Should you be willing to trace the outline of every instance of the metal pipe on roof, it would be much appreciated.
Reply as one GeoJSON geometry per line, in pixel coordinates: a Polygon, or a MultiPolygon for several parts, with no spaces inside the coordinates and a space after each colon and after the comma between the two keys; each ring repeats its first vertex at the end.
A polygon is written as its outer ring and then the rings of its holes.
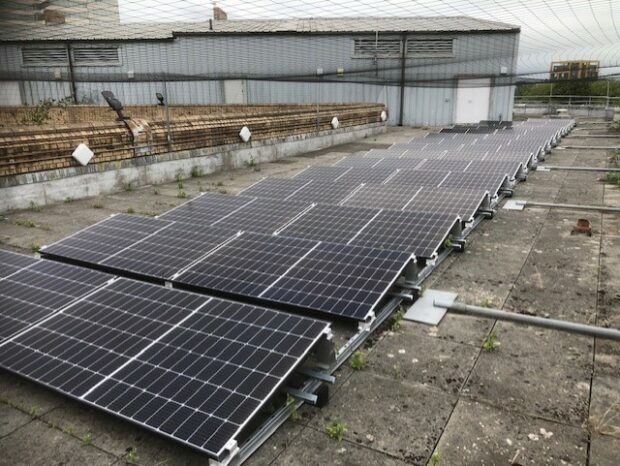
{"type": "Polygon", "coordinates": [[[400,100],[399,121],[398,126],[403,126],[404,112],[404,104],[405,82],[406,58],[406,47],[407,33],[403,31],[402,36],[401,65],[400,90],[400,100]]]}
{"type": "Polygon", "coordinates": [[[616,213],[620,211],[620,207],[607,206],[591,205],[567,204],[554,203],[540,202],[530,201],[526,201],[525,205],[528,206],[546,207],[553,208],[557,208],[573,210],[587,210],[591,211],[612,212],[616,213]]]}
{"type": "Polygon", "coordinates": [[[620,172],[620,168],[600,167],[581,167],[563,166],[559,166],[541,165],[537,167],[537,170],[543,171],[548,170],[555,170],[578,171],[582,171],[603,172],[620,172]]]}
{"type": "Polygon", "coordinates": [[[529,325],[561,331],[580,334],[595,337],[620,341],[620,330],[595,326],[556,319],[551,319],[535,316],[514,313],[501,310],[468,305],[457,303],[446,303],[439,301],[434,301],[434,306],[444,308],[448,311],[466,315],[508,321],[525,325],[529,325]]]}

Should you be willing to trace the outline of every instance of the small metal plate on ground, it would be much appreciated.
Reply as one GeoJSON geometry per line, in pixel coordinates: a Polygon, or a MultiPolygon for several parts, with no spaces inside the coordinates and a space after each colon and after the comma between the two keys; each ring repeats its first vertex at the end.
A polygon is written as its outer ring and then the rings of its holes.
{"type": "Polygon", "coordinates": [[[526,201],[518,200],[507,200],[504,205],[502,209],[511,210],[515,210],[522,211],[526,205],[526,201]]]}
{"type": "Polygon", "coordinates": [[[425,290],[424,294],[413,303],[408,309],[403,317],[406,320],[432,325],[437,325],[443,318],[446,313],[446,309],[434,306],[434,301],[440,301],[443,303],[452,303],[456,300],[457,294],[450,292],[435,290],[425,290]]]}

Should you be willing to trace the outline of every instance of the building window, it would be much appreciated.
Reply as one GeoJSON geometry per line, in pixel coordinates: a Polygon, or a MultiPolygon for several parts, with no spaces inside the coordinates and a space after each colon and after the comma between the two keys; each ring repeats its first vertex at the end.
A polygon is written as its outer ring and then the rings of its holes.
{"type": "Polygon", "coordinates": [[[413,38],[407,40],[407,57],[420,58],[452,58],[454,55],[452,38],[413,38]]]}
{"type": "Polygon", "coordinates": [[[116,65],[120,64],[119,53],[118,47],[109,47],[101,48],[103,47],[91,48],[76,48],[78,47],[72,49],[73,59],[75,66],[86,65],[116,65]]]}
{"type": "Polygon", "coordinates": [[[63,47],[57,47],[53,48],[22,48],[22,64],[29,66],[54,66],[63,65],[68,62],[67,50],[63,47]]]}
{"type": "Polygon", "coordinates": [[[401,39],[391,39],[361,38],[359,39],[354,39],[354,58],[400,58],[401,54],[401,39]]]}

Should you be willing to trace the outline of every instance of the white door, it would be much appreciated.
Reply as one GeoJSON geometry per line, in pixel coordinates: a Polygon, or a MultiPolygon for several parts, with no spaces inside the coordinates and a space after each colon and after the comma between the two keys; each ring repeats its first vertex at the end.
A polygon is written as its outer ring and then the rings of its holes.
{"type": "Polygon", "coordinates": [[[247,104],[246,91],[245,80],[224,80],[224,98],[226,104],[247,104]]]}
{"type": "Polygon", "coordinates": [[[0,81],[0,105],[11,106],[15,106],[22,105],[19,84],[17,81],[0,81]]]}
{"type": "Polygon", "coordinates": [[[491,88],[490,86],[491,82],[490,78],[483,78],[479,79],[460,79],[458,83],[456,109],[455,123],[476,123],[482,120],[488,120],[491,88]]]}

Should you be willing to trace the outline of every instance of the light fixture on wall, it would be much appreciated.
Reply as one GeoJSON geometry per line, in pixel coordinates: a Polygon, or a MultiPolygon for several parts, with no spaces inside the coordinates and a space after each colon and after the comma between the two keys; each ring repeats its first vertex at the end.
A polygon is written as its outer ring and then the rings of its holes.
{"type": "Polygon", "coordinates": [[[127,118],[123,114],[122,109],[123,111],[123,106],[120,100],[116,98],[113,92],[105,90],[101,92],[101,94],[106,102],[116,113],[120,121],[121,120],[125,120],[127,118]]]}

